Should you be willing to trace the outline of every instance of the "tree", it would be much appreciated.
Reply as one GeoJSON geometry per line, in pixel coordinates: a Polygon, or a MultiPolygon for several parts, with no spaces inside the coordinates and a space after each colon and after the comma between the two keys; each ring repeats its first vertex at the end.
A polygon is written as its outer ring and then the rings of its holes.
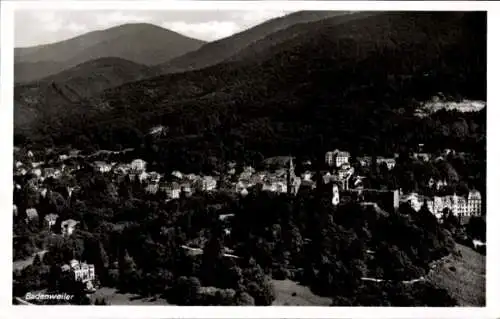
{"type": "Polygon", "coordinates": [[[196,305],[199,299],[199,291],[201,287],[200,281],[195,277],[190,277],[180,276],[177,281],[173,288],[172,295],[173,298],[176,303],[182,305],[196,305]]]}
{"type": "Polygon", "coordinates": [[[255,305],[255,301],[253,297],[247,293],[245,292],[238,291],[236,294],[235,298],[234,305],[239,306],[253,306],[255,305]]]}

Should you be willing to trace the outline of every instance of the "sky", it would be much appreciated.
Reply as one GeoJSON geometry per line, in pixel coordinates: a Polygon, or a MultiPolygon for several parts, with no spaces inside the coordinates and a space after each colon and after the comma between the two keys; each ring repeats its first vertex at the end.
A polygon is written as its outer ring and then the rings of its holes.
{"type": "Polygon", "coordinates": [[[163,27],[187,36],[207,41],[211,41],[226,37],[258,24],[269,19],[291,13],[284,11],[255,11],[195,11],[191,10],[181,11],[134,11],[100,10],[79,11],[61,10],[38,10],[16,10],[14,18],[15,29],[14,34],[15,47],[22,47],[31,46],[55,42],[71,38],[91,31],[100,30],[123,24],[143,22],[150,23],[163,27]]]}

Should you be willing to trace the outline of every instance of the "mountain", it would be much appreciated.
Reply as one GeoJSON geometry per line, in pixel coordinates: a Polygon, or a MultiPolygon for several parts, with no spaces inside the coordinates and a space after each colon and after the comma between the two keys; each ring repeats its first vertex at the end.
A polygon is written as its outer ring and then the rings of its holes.
{"type": "MultiPolygon", "coordinates": [[[[481,12],[379,12],[375,13],[353,13],[359,17],[339,24],[336,17],[301,24],[300,33],[254,55],[243,54],[241,59],[190,72],[170,74],[131,83],[110,89],[90,98],[84,113],[74,108],[56,118],[45,118],[38,121],[30,136],[42,139],[49,135],[55,143],[82,140],[81,135],[104,148],[113,148],[117,143],[133,147],[144,146],[144,133],[157,124],[168,127],[168,136],[155,142],[158,148],[156,161],[175,167],[205,162],[209,155],[220,156],[222,149],[225,157],[256,162],[263,155],[270,156],[290,153],[311,156],[314,152],[337,148],[369,153],[386,154],[397,151],[402,146],[423,143],[430,147],[439,147],[443,143],[461,148],[474,148],[478,140],[482,141],[479,128],[472,139],[454,137],[441,128],[448,124],[443,120],[434,126],[413,116],[416,102],[427,100],[438,92],[457,98],[486,100],[486,15],[481,12]]],[[[469,120],[482,127],[485,112],[469,120]]]]}
{"type": "Polygon", "coordinates": [[[52,74],[55,74],[64,70],[66,64],[52,61],[39,61],[37,62],[18,62],[14,64],[14,80],[16,84],[26,83],[37,80],[52,74]]]}
{"type": "Polygon", "coordinates": [[[101,58],[80,64],[74,67],[31,83],[15,86],[14,95],[18,110],[17,118],[23,126],[27,125],[33,120],[37,118],[40,113],[49,112],[53,114],[52,110],[56,110],[56,112],[64,111],[68,104],[77,104],[94,95],[104,90],[126,83],[155,76],[157,73],[154,68],[139,64],[126,60],[118,58],[101,58]]]}
{"type": "MultiPolygon", "coordinates": [[[[272,19],[256,26],[238,33],[226,38],[204,44],[197,50],[189,52],[164,63],[159,66],[165,74],[199,69],[220,63],[231,57],[255,42],[267,36],[276,32],[287,28],[293,25],[303,23],[321,20],[326,18],[348,16],[352,13],[349,12],[337,11],[300,11],[281,17],[272,19]]],[[[266,45],[276,45],[276,43],[269,43],[266,45]]]]}
{"type": "Polygon", "coordinates": [[[104,30],[87,33],[71,39],[49,44],[32,47],[15,49],[15,82],[32,81],[61,71],[91,60],[108,57],[115,57],[146,65],[156,65],[199,48],[204,42],[196,39],[190,38],[169,30],[151,24],[140,23],[121,25],[104,30]]]}

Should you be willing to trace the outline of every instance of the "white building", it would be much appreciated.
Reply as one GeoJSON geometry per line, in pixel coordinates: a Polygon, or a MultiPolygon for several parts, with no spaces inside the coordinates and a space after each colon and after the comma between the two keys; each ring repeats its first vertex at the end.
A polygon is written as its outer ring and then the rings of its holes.
{"type": "Polygon", "coordinates": [[[482,212],[482,208],[481,195],[479,191],[475,190],[471,190],[468,195],[468,210],[469,216],[480,216],[482,212]]]}
{"type": "Polygon", "coordinates": [[[88,264],[84,262],[82,263],[76,260],[71,260],[69,265],[67,264],[60,267],[63,273],[69,272],[74,280],[86,284],[86,289],[95,291],[92,282],[96,279],[95,272],[95,268],[93,264],[88,264]]]}
{"type": "Polygon", "coordinates": [[[79,222],[72,219],[70,219],[63,221],[61,224],[61,231],[63,236],[69,236],[73,233],[76,226],[79,222]]]}
{"type": "Polygon", "coordinates": [[[140,159],[136,159],[131,162],[131,171],[132,169],[135,173],[139,173],[142,172],[146,170],[146,166],[147,164],[144,160],[140,159]]]}
{"type": "Polygon", "coordinates": [[[57,214],[47,214],[44,218],[47,224],[48,228],[49,232],[55,224],[57,220],[58,216],[57,214]]]}
{"type": "Polygon", "coordinates": [[[345,163],[349,163],[350,154],[349,153],[344,151],[334,150],[335,151],[330,151],[325,154],[325,161],[327,165],[332,166],[339,167],[343,164],[345,163]]]}
{"type": "Polygon", "coordinates": [[[36,209],[34,208],[28,208],[27,210],[26,208],[26,213],[27,217],[26,217],[28,221],[32,220],[36,218],[38,218],[38,213],[36,209]]]}
{"type": "Polygon", "coordinates": [[[332,189],[332,204],[336,206],[337,205],[340,203],[340,199],[339,190],[338,186],[335,184],[333,184],[332,189]]]}

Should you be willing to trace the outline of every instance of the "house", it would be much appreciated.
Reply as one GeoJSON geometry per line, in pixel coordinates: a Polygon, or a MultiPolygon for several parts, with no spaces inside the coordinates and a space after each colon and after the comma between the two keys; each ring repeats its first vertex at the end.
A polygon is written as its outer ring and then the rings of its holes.
{"type": "Polygon", "coordinates": [[[159,183],[162,177],[161,174],[160,174],[156,172],[150,172],[149,175],[149,180],[154,183],[159,183]]]}
{"type": "Polygon", "coordinates": [[[193,194],[193,190],[192,189],[191,184],[187,183],[183,183],[179,186],[181,187],[181,191],[184,195],[188,197],[192,195],[193,194]]]}
{"type": "Polygon", "coordinates": [[[262,190],[265,191],[273,192],[286,193],[287,191],[287,184],[285,180],[276,178],[272,178],[264,181],[262,185],[262,190]]]}
{"type": "Polygon", "coordinates": [[[413,155],[414,159],[423,160],[421,161],[428,162],[430,160],[431,156],[430,154],[426,153],[414,153],[413,155]]]}
{"type": "Polygon", "coordinates": [[[26,216],[27,221],[30,221],[36,218],[38,218],[38,213],[36,209],[34,208],[30,208],[26,209],[26,216]]]}
{"type": "Polygon", "coordinates": [[[396,160],[393,158],[387,158],[377,157],[376,161],[378,165],[385,163],[388,169],[388,170],[392,170],[395,166],[396,164],[396,160]]]}
{"type": "Polygon", "coordinates": [[[147,164],[144,160],[140,159],[136,159],[131,162],[131,170],[137,173],[138,173],[142,172],[146,170],[146,164],[147,164]]]}
{"type": "Polygon", "coordinates": [[[435,185],[437,191],[438,190],[439,190],[447,186],[448,185],[446,180],[438,180],[435,185]]]}
{"type": "Polygon", "coordinates": [[[219,220],[222,221],[223,221],[229,218],[234,217],[234,214],[230,213],[231,214],[223,214],[219,215],[219,220]]]}
{"type": "Polygon", "coordinates": [[[18,215],[18,210],[17,205],[13,204],[13,215],[16,216],[18,215]]]}
{"type": "Polygon", "coordinates": [[[22,162],[18,161],[15,163],[16,170],[17,169],[18,169],[24,165],[22,162]]]}
{"type": "Polygon", "coordinates": [[[249,192],[248,191],[245,187],[244,189],[243,189],[239,192],[242,197],[243,197],[247,196],[249,192]]]}
{"type": "Polygon", "coordinates": [[[46,197],[48,191],[47,188],[43,187],[45,188],[41,188],[39,189],[39,193],[43,198],[47,198],[46,197]]]}
{"type": "Polygon", "coordinates": [[[80,153],[80,151],[78,150],[73,150],[69,151],[69,156],[72,157],[77,157],[80,153]]]}
{"type": "Polygon", "coordinates": [[[95,161],[93,164],[93,165],[96,170],[97,171],[101,173],[106,173],[111,171],[112,167],[112,165],[102,161],[95,161]]]}
{"type": "Polygon", "coordinates": [[[166,193],[166,198],[167,196],[168,200],[172,199],[176,199],[180,198],[181,188],[179,184],[175,182],[171,184],[166,184],[159,188],[166,193]]]}
{"type": "Polygon", "coordinates": [[[128,174],[131,169],[131,165],[129,164],[117,164],[117,165],[113,167],[113,173],[121,175],[125,175],[128,174]]]}
{"type": "Polygon", "coordinates": [[[145,188],[145,192],[149,194],[156,194],[158,192],[159,186],[158,184],[148,184],[145,188]]]}
{"type": "Polygon", "coordinates": [[[149,132],[150,135],[164,135],[162,134],[166,133],[166,128],[163,126],[161,124],[150,129],[149,132]]]}
{"type": "Polygon", "coordinates": [[[27,155],[27,157],[32,158],[34,157],[34,155],[32,151],[30,150],[28,150],[27,155]]]}
{"type": "Polygon", "coordinates": [[[63,221],[61,224],[61,231],[64,237],[65,236],[69,236],[73,233],[76,226],[79,222],[72,219],[70,219],[63,221]]]}
{"type": "Polygon", "coordinates": [[[305,171],[301,176],[301,177],[303,181],[308,181],[312,180],[312,178],[313,174],[309,171],[305,171]]]}
{"type": "Polygon", "coordinates": [[[58,216],[57,214],[47,214],[44,218],[44,219],[47,224],[49,232],[55,224],[57,220],[58,216]]]}
{"type": "Polygon", "coordinates": [[[179,171],[173,171],[172,174],[172,176],[177,177],[175,178],[181,179],[183,178],[183,174],[179,171]]]}
{"type": "Polygon", "coordinates": [[[42,176],[42,172],[40,168],[34,168],[36,169],[32,169],[31,172],[34,175],[38,178],[40,178],[42,176]]]}
{"type": "Polygon", "coordinates": [[[145,181],[149,178],[149,174],[147,172],[143,171],[137,176],[139,180],[141,183],[145,181]]]}
{"type": "Polygon", "coordinates": [[[481,195],[479,191],[475,190],[471,190],[468,195],[468,215],[471,216],[480,216],[482,212],[482,208],[481,195]]]}
{"type": "Polygon", "coordinates": [[[365,156],[363,157],[358,157],[357,160],[362,167],[366,167],[372,164],[372,158],[369,156],[365,156]]]}
{"type": "Polygon", "coordinates": [[[344,151],[334,150],[335,151],[330,151],[325,154],[325,161],[327,165],[332,166],[339,167],[343,164],[345,163],[349,163],[349,160],[350,156],[349,152],[344,151]]]}
{"type": "Polygon", "coordinates": [[[43,169],[43,175],[45,178],[54,177],[55,177],[56,173],[55,174],[56,169],[52,167],[47,167],[43,169]]]}
{"type": "Polygon", "coordinates": [[[202,187],[202,191],[211,191],[215,189],[217,185],[217,181],[211,176],[204,176],[201,181],[202,187]]]}
{"type": "Polygon", "coordinates": [[[402,196],[401,195],[400,202],[403,203],[408,203],[411,207],[411,208],[417,212],[421,209],[424,203],[424,197],[416,193],[410,193],[410,194],[402,196]]]}
{"type": "Polygon", "coordinates": [[[59,160],[62,161],[64,161],[68,159],[70,157],[67,155],[63,154],[59,156],[59,160]]]}

